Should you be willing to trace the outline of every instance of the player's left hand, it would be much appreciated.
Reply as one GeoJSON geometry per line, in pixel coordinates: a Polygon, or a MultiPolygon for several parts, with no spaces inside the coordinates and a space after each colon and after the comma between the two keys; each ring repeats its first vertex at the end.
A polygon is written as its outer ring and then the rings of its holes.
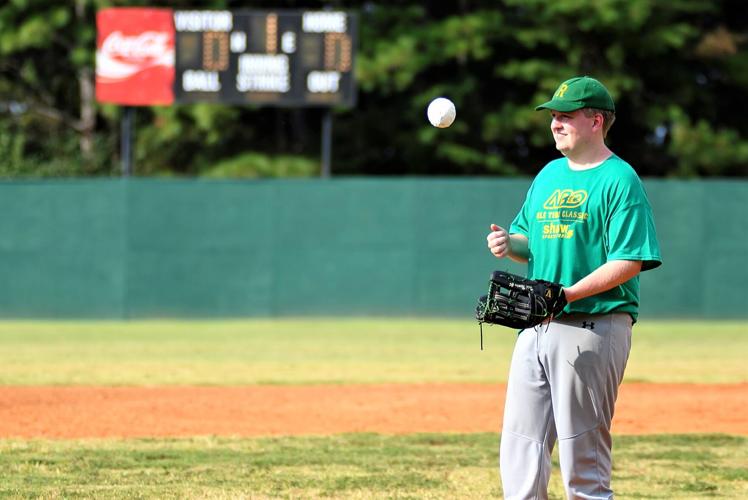
{"type": "Polygon", "coordinates": [[[562,312],[567,303],[566,297],[560,284],[542,280],[535,280],[529,279],[503,271],[494,271],[490,279],[488,294],[480,297],[476,311],[476,319],[481,323],[489,323],[501,325],[516,329],[526,329],[537,325],[546,320],[554,317],[562,312]]]}

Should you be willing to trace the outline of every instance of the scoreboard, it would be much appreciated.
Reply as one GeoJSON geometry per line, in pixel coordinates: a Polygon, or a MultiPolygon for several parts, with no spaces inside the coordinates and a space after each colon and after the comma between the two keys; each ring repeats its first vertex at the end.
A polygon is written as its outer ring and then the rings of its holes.
{"type": "Polygon", "coordinates": [[[354,68],[358,26],[356,15],[341,11],[277,10],[200,11],[196,10],[174,11],[174,101],[178,103],[213,102],[291,107],[312,106],[354,106],[356,99],[354,68]]]}

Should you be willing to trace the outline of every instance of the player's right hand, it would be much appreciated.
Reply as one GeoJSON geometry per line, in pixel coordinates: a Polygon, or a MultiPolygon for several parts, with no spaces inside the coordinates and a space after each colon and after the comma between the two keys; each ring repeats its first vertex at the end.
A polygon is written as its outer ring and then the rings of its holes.
{"type": "Polygon", "coordinates": [[[487,237],[487,241],[488,247],[492,254],[498,258],[503,258],[508,255],[510,242],[509,236],[505,229],[495,224],[491,224],[490,227],[491,231],[487,237]]]}

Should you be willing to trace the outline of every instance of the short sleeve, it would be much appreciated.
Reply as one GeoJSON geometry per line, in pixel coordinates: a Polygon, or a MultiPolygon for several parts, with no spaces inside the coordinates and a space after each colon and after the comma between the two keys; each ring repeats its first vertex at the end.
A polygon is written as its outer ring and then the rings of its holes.
{"type": "Polygon", "coordinates": [[[509,231],[510,234],[520,234],[528,238],[529,238],[529,219],[528,214],[533,184],[529,189],[524,202],[519,212],[514,219],[510,226],[509,231]]]}
{"type": "Polygon", "coordinates": [[[610,216],[607,232],[608,253],[607,260],[631,260],[642,261],[642,271],[656,268],[662,264],[652,211],[641,184],[637,182],[632,188],[626,201],[620,204],[610,216]]]}

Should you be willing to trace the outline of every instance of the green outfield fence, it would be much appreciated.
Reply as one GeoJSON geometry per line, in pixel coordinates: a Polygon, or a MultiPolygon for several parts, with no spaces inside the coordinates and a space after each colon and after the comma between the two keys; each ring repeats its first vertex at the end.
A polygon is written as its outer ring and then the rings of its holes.
{"type": "MultiPolygon", "coordinates": [[[[0,182],[0,316],[7,318],[80,318],[225,317],[310,315],[438,315],[471,317],[476,297],[483,292],[491,271],[499,268],[522,272],[522,267],[494,259],[484,246],[489,223],[508,224],[521,204],[531,179],[486,179],[352,178],[348,179],[229,181],[131,179],[16,181],[0,182]]],[[[644,181],[653,206],[665,265],[642,275],[642,317],[748,317],[748,181],[694,181],[648,180],[644,181]]]]}

